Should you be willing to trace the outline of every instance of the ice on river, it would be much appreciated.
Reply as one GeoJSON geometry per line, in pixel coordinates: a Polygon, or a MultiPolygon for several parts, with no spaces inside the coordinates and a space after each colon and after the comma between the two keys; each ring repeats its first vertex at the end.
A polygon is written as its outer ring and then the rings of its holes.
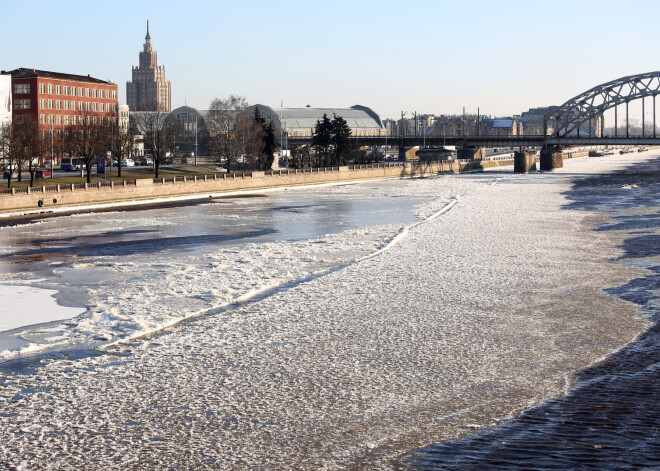
{"type": "MultiPolygon", "coordinates": [[[[55,328],[57,334],[19,349],[0,349],[0,359],[10,359],[22,354],[52,347],[50,340],[57,339],[56,346],[94,341],[118,342],[155,332],[191,317],[232,306],[322,274],[380,250],[410,224],[387,222],[387,211],[379,220],[379,212],[388,206],[394,207],[407,194],[414,200],[402,205],[402,211],[415,212],[407,217],[422,221],[453,198],[451,184],[439,194],[434,183],[422,180],[403,180],[393,187],[388,182],[371,182],[360,185],[325,186],[321,189],[280,192],[270,212],[262,212],[264,200],[257,198],[235,199],[230,204],[214,203],[175,210],[165,209],[124,213],[81,214],[41,221],[25,226],[0,228],[7,243],[0,252],[12,261],[20,260],[19,266],[28,266],[36,258],[43,257],[41,272],[52,272],[52,276],[42,283],[42,288],[83,291],[76,303],[88,305],[85,312],[60,306],[59,312],[69,311],[71,319],[55,328]],[[249,243],[249,234],[281,233],[274,241],[267,239],[262,243],[249,243]],[[244,242],[239,245],[214,246],[222,237],[244,242]],[[366,201],[377,201],[368,212],[356,210],[350,205],[364,205],[366,201]],[[222,236],[216,230],[231,227],[231,236],[222,236]],[[313,227],[317,234],[308,234],[301,228],[288,226],[313,227]],[[19,240],[19,250],[10,243],[19,240]],[[265,219],[255,227],[254,219],[265,219]],[[321,221],[313,226],[309,219],[321,221]],[[425,201],[416,207],[413,201],[425,201]]],[[[27,316],[28,306],[18,306],[17,310],[7,311],[19,328],[21,319],[27,316]]],[[[34,331],[20,332],[21,338],[34,340],[34,331]]],[[[7,275],[19,281],[27,275],[19,271],[7,275]]],[[[54,320],[51,316],[44,316],[42,322],[54,320]]],[[[37,323],[32,320],[21,325],[37,323]]]]}
{"type": "Polygon", "coordinates": [[[0,299],[2,299],[2,310],[0,314],[0,331],[7,331],[26,326],[73,318],[86,310],[84,309],[59,305],[53,296],[58,291],[38,288],[29,285],[29,281],[22,284],[13,284],[5,282],[0,282],[0,299]]]}
{"type": "MultiPolygon", "coordinates": [[[[362,227],[305,240],[225,247],[167,264],[147,259],[94,259],[124,282],[90,289],[90,312],[77,318],[74,328],[84,333],[105,325],[110,336],[126,336],[171,324],[194,313],[210,313],[164,330],[162,334],[113,345],[101,357],[49,361],[33,375],[5,375],[0,387],[0,463],[17,468],[198,469],[379,469],[393,466],[393,459],[418,446],[454,437],[507,418],[565,392],[571,386],[573,373],[626,344],[648,325],[634,305],[605,294],[603,288],[621,283],[642,270],[610,262],[620,253],[615,234],[589,231],[601,214],[565,209],[563,193],[576,175],[615,170],[646,155],[566,161],[564,171],[527,175],[493,172],[363,186],[361,191],[376,195],[417,192],[436,196],[418,208],[421,223],[409,229],[398,243],[370,258],[405,229],[401,223],[362,227]],[[231,304],[252,297],[254,302],[231,304]]],[[[63,266],[66,276],[84,267],[63,266]]]]}

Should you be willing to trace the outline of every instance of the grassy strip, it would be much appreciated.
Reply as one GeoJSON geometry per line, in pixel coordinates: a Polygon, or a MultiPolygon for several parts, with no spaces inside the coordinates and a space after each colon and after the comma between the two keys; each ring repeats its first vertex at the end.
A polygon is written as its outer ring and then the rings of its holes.
{"type": "MultiPolygon", "coordinates": [[[[118,178],[116,168],[108,169],[105,175],[93,173],[91,177],[93,183],[100,181],[117,181],[154,178],[154,171],[150,168],[142,168],[126,167],[122,169],[122,176],[118,178]]],[[[185,166],[161,167],[159,170],[159,178],[165,178],[189,176],[196,176],[210,175],[224,172],[219,167],[208,165],[206,166],[185,166]]],[[[78,184],[87,182],[86,176],[80,177],[78,172],[71,172],[69,175],[52,178],[39,179],[34,181],[34,187],[58,185],[78,184]]],[[[29,178],[25,178],[20,182],[13,181],[10,187],[17,188],[21,188],[28,187],[30,182],[29,178]]],[[[6,188],[6,181],[4,181],[4,188],[6,188]]]]}

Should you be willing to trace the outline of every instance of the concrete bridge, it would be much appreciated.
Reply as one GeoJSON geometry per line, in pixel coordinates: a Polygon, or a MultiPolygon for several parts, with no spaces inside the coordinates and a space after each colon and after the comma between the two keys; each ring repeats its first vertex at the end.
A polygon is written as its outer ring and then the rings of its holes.
{"type": "MultiPolygon", "coordinates": [[[[562,167],[562,149],[575,146],[660,146],[660,139],[656,131],[656,98],[660,91],[660,71],[628,76],[599,85],[576,96],[567,101],[550,114],[544,117],[545,135],[440,137],[436,136],[354,136],[350,138],[361,145],[370,146],[398,145],[401,161],[406,149],[416,146],[456,146],[465,157],[474,156],[481,147],[502,147],[519,148],[519,152],[528,147],[541,147],[541,170],[547,170],[562,167]],[[642,135],[631,135],[630,130],[629,107],[630,101],[641,100],[642,110],[642,135]],[[613,135],[605,135],[603,120],[604,112],[613,109],[615,118],[613,135]],[[650,97],[652,101],[653,121],[652,132],[647,135],[645,127],[645,115],[646,103],[650,97]],[[624,108],[625,131],[619,135],[619,107],[624,108]],[[587,135],[581,135],[581,128],[589,123],[587,135]],[[553,134],[547,132],[551,124],[554,130],[553,134]],[[593,126],[593,123],[600,123],[600,128],[593,126]]],[[[311,145],[312,141],[311,135],[304,137],[288,137],[288,143],[295,145],[311,145]]]]}

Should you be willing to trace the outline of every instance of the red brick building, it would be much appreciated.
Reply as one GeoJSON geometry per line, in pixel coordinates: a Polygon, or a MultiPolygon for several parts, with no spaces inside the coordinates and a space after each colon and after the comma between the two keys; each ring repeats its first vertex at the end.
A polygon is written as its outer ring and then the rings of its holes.
{"type": "Polygon", "coordinates": [[[12,118],[15,123],[21,123],[28,119],[38,123],[39,130],[43,136],[49,135],[52,128],[56,137],[62,136],[66,131],[73,129],[78,125],[81,119],[86,119],[95,124],[109,125],[117,119],[118,107],[118,98],[117,85],[111,82],[98,79],[92,77],[31,69],[21,68],[2,73],[12,76],[12,101],[13,105],[12,118]]]}

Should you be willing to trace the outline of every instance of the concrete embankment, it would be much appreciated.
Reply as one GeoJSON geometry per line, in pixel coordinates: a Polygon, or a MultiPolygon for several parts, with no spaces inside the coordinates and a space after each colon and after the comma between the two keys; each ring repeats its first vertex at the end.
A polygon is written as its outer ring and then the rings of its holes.
{"type": "Polygon", "coordinates": [[[163,198],[193,196],[203,197],[220,195],[226,192],[251,190],[379,178],[398,178],[449,172],[477,171],[493,167],[512,165],[512,160],[497,161],[443,162],[417,163],[413,162],[397,163],[387,163],[326,168],[298,169],[290,169],[265,172],[261,171],[216,174],[199,177],[182,177],[155,179],[139,179],[120,183],[110,182],[100,182],[91,184],[57,185],[15,189],[10,193],[0,194],[0,216],[8,217],[25,214],[46,214],[55,210],[83,210],[88,206],[130,202],[136,204],[151,203],[163,198]]]}

